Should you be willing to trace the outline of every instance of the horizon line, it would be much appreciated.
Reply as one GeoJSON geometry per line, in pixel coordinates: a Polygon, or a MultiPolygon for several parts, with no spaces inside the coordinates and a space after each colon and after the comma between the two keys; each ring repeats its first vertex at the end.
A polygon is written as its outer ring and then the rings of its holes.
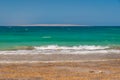
{"type": "Polygon", "coordinates": [[[13,25],[0,25],[1,26],[120,26],[120,25],[86,25],[74,24],[53,24],[49,23],[51,24],[25,24],[13,25]]]}

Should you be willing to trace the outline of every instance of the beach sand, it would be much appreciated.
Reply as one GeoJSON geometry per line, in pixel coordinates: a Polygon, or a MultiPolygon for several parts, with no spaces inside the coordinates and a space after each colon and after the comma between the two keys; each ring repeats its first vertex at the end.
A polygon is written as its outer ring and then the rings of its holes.
{"type": "Polygon", "coordinates": [[[118,54],[114,55],[110,54],[98,55],[93,54],[87,55],[71,55],[73,54],[65,55],[61,54],[57,55],[58,54],[46,55],[42,55],[38,54],[40,55],[0,55],[0,80],[120,80],[120,55],[118,54]]]}

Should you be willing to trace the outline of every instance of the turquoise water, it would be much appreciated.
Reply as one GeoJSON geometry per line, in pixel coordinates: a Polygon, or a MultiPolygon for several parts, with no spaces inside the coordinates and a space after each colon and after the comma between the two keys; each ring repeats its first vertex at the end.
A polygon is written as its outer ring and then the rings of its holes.
{"type": "Polygon", "coordinates": [[[50,26],[42,27],[34,27],[36,26],[30,27],[29,26],[27,27],[9,26],[1,26],[0,29],[0,50],[11,49],[13,49],[20,46],[45,46],[50,45],[67,46],[75,46],[86,45],[91,46],[89,45],[102,46],[120,46],[120,27],[112,26],[111,27],[107,26],[102,27],[100,26],[90,26],[84,27],[86,26],[80,27],[74,27],[76,26],[70,27],[48,27],[50,26]]]}

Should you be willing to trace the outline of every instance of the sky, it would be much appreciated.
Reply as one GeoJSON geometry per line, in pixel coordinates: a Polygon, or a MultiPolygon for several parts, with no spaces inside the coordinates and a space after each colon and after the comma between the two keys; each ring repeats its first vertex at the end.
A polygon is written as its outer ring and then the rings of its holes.
{"type": "Polygon", "coordinates": [[[0,25],[15,25],[32,24],[75,24],[86,25],[103,26],[120,26],[120,0],[0,0],[0,25]]]}

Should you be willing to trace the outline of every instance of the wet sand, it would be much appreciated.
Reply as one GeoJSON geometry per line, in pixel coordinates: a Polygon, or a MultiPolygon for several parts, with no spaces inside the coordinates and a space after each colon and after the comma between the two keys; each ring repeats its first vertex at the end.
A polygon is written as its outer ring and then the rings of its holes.
{"type": "Polygon", "coordinates": [[[53,54],[55,55],[0,55],[0,80],[120,80],[120,55],[118,54],[115,55],[111,54],[97,55],[93,54],[87,55],[61,55],[63,54],[59,55],[53,54]],[[11,63],[6,63],[9,62],[11,63]],[[5,61],[7,62],[4,62],[5,61]]]}
{"type": "Polygon", "coordinates": [[[83,60],[81,61],[86,60],[99,60],[114,59],[120,59],[120,54],[21,54],[23,55],[19,54],[21,55],[16,54],[15,56],[15,54],[7,55],[0,54],[0,62],[4,61],[8,62],[6,61],[10,62],[19,61],[29,61],[27,62],[36,61],[79,61],[83,60]]]}

